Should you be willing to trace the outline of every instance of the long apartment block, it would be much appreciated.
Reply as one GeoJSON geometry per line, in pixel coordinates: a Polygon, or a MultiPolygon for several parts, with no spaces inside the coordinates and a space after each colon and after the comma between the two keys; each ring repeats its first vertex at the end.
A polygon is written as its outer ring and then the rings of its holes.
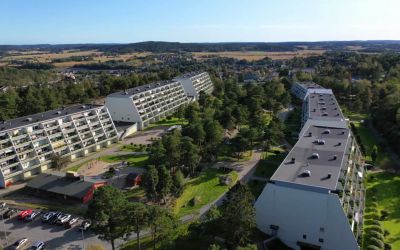
{"type": "MultiPolygon", "coordinates": [[[[255,204],[257,225],[260,230],[271,236],[276,237],[293,249],[346,249],[351,250],[359,249],[362,233],[365,196],[364,178],[365,174],[361,152],[354,136],[349,128],[347,123],[333,94],[329,94],[330,90],[317,93],[311,92],[306,95],[303,116],[304,123],[299,135],[299,139],[267,183],[255,204]]],[[[300,93],[307,93],[306,86],[300,93]]],[[[303,98],[303,94],[298,97],[303,98]]]]}
{"type": "Polygon", "coordinates": [[[121,122],[137,123],[138,129],[142,130],[151,123],[159,120],[175,112],[177,108],[186,103],[187,103],[187,97],[182,85],[179,81],[164,81],[162,82],[157,82],[137,87],[123,91],[111,94],[106,99],[106,105],[110,112],[111,116],[114,121],[121,122]]]}
{"type": "Polygon", "coordinates": [[[185,92],[188,97],[197,100],[199,96],[200,92],[204,92],[208,94],[210,94],[213,90],[213,84],[209,75],[207,72],[191,72],[174,78],[175,81],[178,81],[182,83],[185,92]]]}
{"type": "Polygon", "coordinates": [[[0,122],[0,187],[5,187],[36,174],[40,173],[50,168],[53,155],[59,155],[73,160],[78,157],[84,156],[90,152],[95,151],[112,143],[118,141],[117,132],[106,106],[90,105],[76,105],[5,121],[0,122]]]}
{"type": "Polygon", "coordinates": [[[108,95],[106,101],[106,105],[109,110],[113,120],[117,122],[137,123],[137,129],[142,130],[151,123],[159,120],[175,112],[180,106],[185,104],[192,100],[196,100],[201,92],[210,93],[213,91],[213,85],[208,72],[191,72],[175,78],[171,81],[166,81],[156,82],[108,95]]]}

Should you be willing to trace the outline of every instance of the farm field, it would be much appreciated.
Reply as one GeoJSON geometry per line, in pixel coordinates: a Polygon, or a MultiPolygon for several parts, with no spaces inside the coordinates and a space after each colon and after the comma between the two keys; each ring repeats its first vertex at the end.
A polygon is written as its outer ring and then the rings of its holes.
{"type": "Polygon", "coordinates": [[[305,50],[281,52],[275,52],[253,51],[237,51],[215,52],[193,52],[194,58],[200,58],[208,56],[218,56],[222,57],[233,58],[241,60],[244,59],[244,60],[253,61],[262,59],[268,57],[274,60],[279,60],[290,59],[294,57],[306,57],[324,54],[325,50],[320,50],[305,50]]]}
{"type": "Polygon", "coordinates": [[[52,53],[44,51],[18,52],[10,53],[10,55],[0,57],[0,65],[5,65],[9,64],[14,60],[20,60],[33,62],[38,63],[50,63],[55,59],[63,59],[71,57],[87,56],[92,58],[92,60],[82,61],[73,61],[57,62],[51,63],[58,68],[70,67],[74,65],[94,63],[103,62],[114,60],[119,60],[128,61],[133,64],[140,64],[140,58],[144,57],[151,54],[150,52],[142,52],[123,54],[112,56],[104,55],[104,53],[100,51],[94,50],[79,51],[77,50],[65,50],[60,53],[52,53]]]}

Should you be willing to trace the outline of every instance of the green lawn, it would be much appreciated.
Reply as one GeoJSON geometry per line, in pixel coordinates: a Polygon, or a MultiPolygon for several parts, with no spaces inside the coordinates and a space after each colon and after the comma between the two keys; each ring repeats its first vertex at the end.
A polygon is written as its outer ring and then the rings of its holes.
{"type": "Polygon", "coordinates": [[[99,158],[99,160],[104,161],[110,163],[125,161],[128,162],[129,166],[139,167],[143,167],[147,165],[148,160],[149,156],[146,154],[142,154],[140,155],[110,155],[99,158]]]}
{"type": "Polygon", "coordinates": [[[376,161],[376,165],[379,166],[385,162],[389,161],[390,163],[390,159],[388,155],[385,151],[383,147],[381,147],[379,142],[375,136],[372,133],[366,124],[359,121],[353,121],[353,123],[357,130],[360,137],[361,141],[365,148],[366,154],[364,157],[366,161],[372,161],[371,157],[371,153],[374,146],[375,144],[378,148],[378,157],[376,161]]]}
{"type": "Polygon", "coordinates": [[[381,221],[382,228],[389,231],[390,235],[386,237],[385,242],[391,244],[392,249],[400,249],[400,176],[384,172],[379,173],[368,174],[366,202],[365,225],[364,229],[368,229],[369,223],[368,218],[377,214],[380,215],[382,210],[386,210],[389,214],[387,218],[381,221]]]}
{"type": "Polygon", "coordinates": [[[259,177],[270,178],[279,166],[285,157],[285,154],[276,154],[272,152],[267,152],[263,154],[263,159],[260,160],[257,167],[255,172],[254,175],[259,177]]]}
{"type": "Polygon", "coordinates": [[[140,199],[146,196],[146,193],[144,189],[145,188],[140,187],[134,188],[123,193],[127,199],[136,199],[134,200],[140,199]]]}
{"type": "MultiPolygon", "coordinates": [[[[192,179],[185,184],[184,190],[182,194],[176,201],[174,209],[175,214],[179,217],[193,213],[194,213],[203,206],[217,199],[221,195],[228,190],[229,190],[230,186],[220,185],[219,180],[219,176],[225,174],[225,173],[219,170],[210,168],[204,171],[197,177],[192,179]],[[193,199],[197,200],[196,204],[191,204],[193,199]]],[[[238,176],[237,172],[233,171],[229,173],[233,180],[231,187],[237,180],[238,176]]]]}
{"type": "Polygon", "coordinates": [[[157,122],[151,124],[144,130],[148,130],[156,127],[163,126],[169,126],[180,125],[184,125],[188,124],[188,121],[184,118],[180,118],[172,117],[171,119],[167,119],[165,118],[157,122]]]}
{"type": "Polygon", "coordinates": [[[145,152],[147,147],[141,147],[138,145],[134,144],[132,145],[128,144],[126,145],[122,145],[120,149],[121,151],[132,152],[145,152]]]}

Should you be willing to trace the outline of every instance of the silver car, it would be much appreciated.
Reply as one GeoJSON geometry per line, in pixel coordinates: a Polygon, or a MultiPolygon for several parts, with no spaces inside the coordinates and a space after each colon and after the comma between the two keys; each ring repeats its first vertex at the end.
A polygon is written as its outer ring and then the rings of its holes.
{"type": "Polygon", "coordinates": [[[21,249],[27,244],[28,240],[29,239],[25,237],[23,238],[22,238],[16,241],[11,247],[11,249],[16,250],[21,249]]]}

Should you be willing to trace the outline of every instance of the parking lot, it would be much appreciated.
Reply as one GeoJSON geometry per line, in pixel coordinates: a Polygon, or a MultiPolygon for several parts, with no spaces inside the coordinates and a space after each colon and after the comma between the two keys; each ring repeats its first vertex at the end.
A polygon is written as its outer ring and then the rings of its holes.
{"type": "Polygon", "coordinates": [[[30,222],[18,219],[18,213],[15,213],[11,218],[5,219],[0,222],[0,237],[2,245],[6,247],[5,249],[10,249],[10,247],[15,241],[25,237],[29,240],[28,244],[25,244],[23,249],[28,249],[35,241],[42,241],[45,243],[46,249],[58,249],[79,250],[85,243],[85,246],[92,244],[101,244],[108,249],[110,248],[108,243],[100,240],[89,230],[82,233],[78,228],[83,220],[81,217],[71,228],[67,229],[63,225],[43,223],[41,219],[44,212],[42,212],[30,222]],[[7,241],[5,238],[5,233],[7,236],[7,241]]]}

